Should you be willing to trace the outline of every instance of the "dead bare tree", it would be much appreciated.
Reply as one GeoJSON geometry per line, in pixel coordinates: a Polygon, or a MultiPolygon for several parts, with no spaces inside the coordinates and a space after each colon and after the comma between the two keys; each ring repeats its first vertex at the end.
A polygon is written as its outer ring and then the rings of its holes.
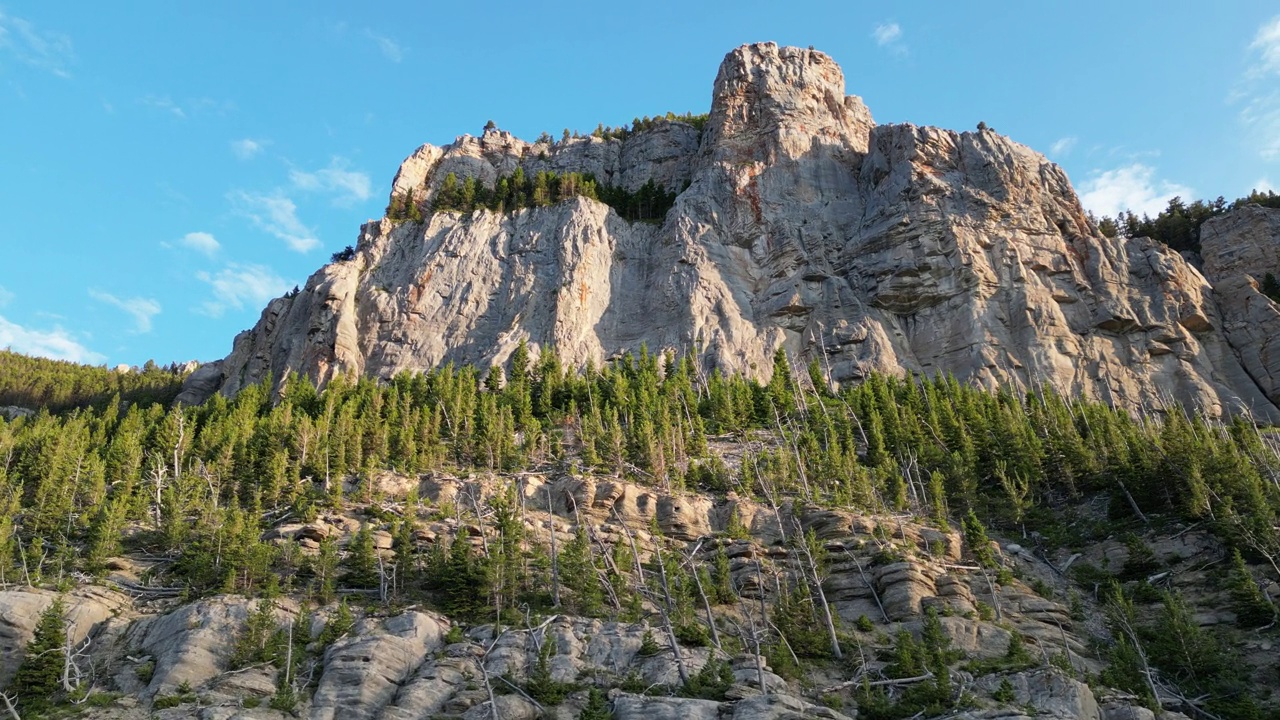
{"type": "Polygon", "coordinates": [[[890,622],[882,602],[873,582],[868,578],[860,561],[861,560],[846,548],[845,552],[848,557],[853,560],[863,582],[867,584],[885,623],[890,622]]]}
{"type": "Polygon", "coordinates": [[[1153,670],[1149,663],[1145,650],[1139,637],[1133,619],[1133,610],[1131,602],[1118,593],[1108,601],[1106,609],[1107,615],[1113,625],[1133,647],[1138,656],[1141,666],[1141,672],[1151,692],[1153,698],[1159,704],[1161,696],[1156,683],[1153,670]]]}
{"type": "Polygon", "coordinates": [[[823,614],[823,619],[826,626],[831,644],[833,655],[838,659],[843,659],[843,653],[841,649],[832,613],[823,588],[823,581],[815,554],[816,536],[804,533],[798,518],[794,518],[796,531],[795,544],[805,559],[806,581],[811,585],[812,593],[816,596],[823,614]]]}
{"type": "Polygon", "coordinates": [[[659,609],[682,683],[687,684],[689,679],[671,619],[670,614],[675,605],[671,595],[663,552],[660,543],[654,550],[653,556],[658,561],[660,586],[663,594],[663,603],[654,603],[659,609]]]}
{"type": "Polygon", "coordinates": [[[91,638],[87,637],[79,645],[73,645],[72,640],[75,626],[73,622],[67,629],[63,655],[64,659],[61,683],[64,691],[71,695],[80,688],[87,676],[85,669],[81,667],[81,661],[87,660],[87,651],[91,643],[91,638]]]}
{"type": "Polygon", "coordinates": [[[5,708],[12,720],[22,720],[22,719],[16,708],[16,704],[17,700],[16,696],[12,696],[7,693],[0,693],[0,702],[4,702],[5,708]]]}
{"type": "Polygon", "coordinates": [[[690,572],[693,578],[707,617],[707,622],[710,632],[712,641],[716,648],[722,650],[719,634],[708,598],[703,587],[695,560],[696,555],[702,544],[701,539],[688,556],[687,562],[690,566],[690,572]]]}
{"type": "Polygon", "coordinates": [[[549,534],[550,534],[551,566],[552,592],[553,608],[559,608],[561,604],[557,546],[555,520],[555,516],[549,484],[543,485],[547,501],[549,534]]]}

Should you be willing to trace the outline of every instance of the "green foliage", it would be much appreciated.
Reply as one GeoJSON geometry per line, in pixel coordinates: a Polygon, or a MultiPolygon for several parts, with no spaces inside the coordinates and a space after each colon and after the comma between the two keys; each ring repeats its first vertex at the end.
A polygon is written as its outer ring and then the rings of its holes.
{"type": "Polygon", "coordinates": [[[589,690],[587,702],[579,716],[579,720],[613,720],[614,715],[609,706],[605,693],[598,688],[593,687],[589,690]]]}
{"type": "Polygon", "coordinates": [[[998,565],[985,527],[971,509],[963,520],[962,524],[965,542],[971,554],[982,568],[994,568],[998,565]]]}
{"type": "Polygon", "coordinates": [[[326,622],[317,642],[323,647],[328,647],[351,631],[355,624],[355,618],[344,598],[336,607],[333,614],[326,622]]]}
{"type": "Polygon", "coordinates": [[[379,562],[371,528],[365,523],[355,534],[348,545],[346,555],[342,561],[341,566],[345,571],[343,578],[344,585],[356,588],[378,588],[380,576],[379,571],[379,562]]]}
{"type": "MultiPolygon", "coordinates": [[[[161,581],[186,587],[189,597],[225,591],[265,597],[305,587],[321,603],[331,602],[338,586],[377,583],[369,528],[344,554],[330,537],[306,555],[295,544],[264,542],[265,518],[315,518],[323,508],[367,508],[374,498],[367,481],[348,497],[341,487],[379,472],[506,473],[567,463],[676,491],[686,482],[733,491],[748,499],[876,512],[893,506],[940,521],[952,510],[962,519],[968,549],[986,566],[998,566],[983,521],[996,533],[1058,517],[1054,543],[1080,547],[1115,531],[1107,522],[1067,520],[1059,504],[1118,492],[1120,480],[1153,521],[1197,522],[1250,557],[1280,556],[1280,499],[1269,480],[1279,468],[1268,451],[1266,433],[1244,420],[1221,423],[1177,411],[1140,421],[1105,405],[1043,393],[982,392],[948,377],[903,379],[873,374],[859,384],[813,394],[784,355],[776,357],[770,384],[699,368],[691,358],[637,352],[579,371],[565,367],[553,349],[524,345],[501,372],[452,365],[384,380],[337,377],[323,390],[296,376],[244,388],[234,400],[216,396],[201,407],[175,408],[118,402],[0,422],[0,522],[0,582],[14,583],[25,558],[32,584],[103,569],[108,559],[134,546],[176,557],[161,581]],[[737,438],[745,452],[733,467],[711,458],[709,433],[737,438]],[[928,485],[923,495],[907,493],[902,478],[907,467],[928,485]]],[[[428,604],[462,619],[490,622],[525,605],[535,614],[549,609],[550,565],[547,548],[521,530],[514,478],[498,474],[489,496],[431,508],[437,519],[458,519],[462,531],[418,552],[412,519],[376,509],[365,511],[394,533],[394,602],[428,604]]],[[[619,600],[618,617],[639,621],[645,614],[630,549],[622,542],[607,559],[579,535],[560,549],[563,601],[576,614],[611,614],[610,592],[619,600]]],[[[683,639],[705,643],[707,631],[694,578],[714,603],[734,603],[726,560],[719,552],[695,563],[671,556],[672,619],[683,639]]],[[[777,625],[802,656],[822,657],[831,651],[810,580],[787,583],[774,610],[777,625]]],[[[1255,607],[1261,625],[1263,605],[1246,597],[1248,575],[1235,567],[1227,577],[1233,608],[1255,607]]],[[[1105,584],[1112,576],[1077,562],[1071,573],[1086,584],[1105,584]]],[[[768,649],[777,671],[800,675],[780,643],[768,649]]],[[[887,543],[878,563],[900,559],[904,549],[887,543]]],[[[1144,563],[1140,545],[1132,543],[1130,574],[1144,563]]],[[[1138,585],[1133,591],[1160,602],[1158,589],[1138,585]]],[[[1125,521],[1132,515],[1122,495],[1113,505],[1125,521]]],[[[740,517],[730,517],[731,535],[746,535],[740,517]]],[[[65,388],[67,398],[92,395],[84,389],[65,388]]]]}
{"type": "Polygon", "coordinates": [[[999,702],[1006,703],[1012,703],[1016,698],[1015,691],[1008,677],[1001,679],[1001,684],[992,695],[993,699],[999,702]]]}
{"type": "Polygon", "coordinates": [[[785,637],[796,655],[803,658],[826,658],[831,656],[832,650],[830,640],[823,620],[819,618],[816,603],[806,586],[797,583],[788,588],[784,587],[772,609],[772,622],[785,637]]]}
{"type": "Polygon", "coordinates": [[[1159,564],[1152,550],[1140,537],[1133,533],[1126,533],[1122,539],[1129,553],[1120,576],[1124,579],[1135,580],[1145,579],[1159,568],[1159,564]]]}
{"type": "Polygon", "coordinates": [[[667,122],[679,122],[691,125],[702,132],[709,117],[709,114],[695,114],[687,112],[682,114],[668,112],[664,115],[651,117],[635,118],[631,124],[618,127],[607,127],[600,124],[592,133],[592,137],[611,139],[624,140],[632,134],[656,128],[667,122]]]}
{"type": "Polygon", "coordinates": [[[1228,574],[1227,587],[1230,594],[1232,607],[1237,617],[1237,625],[1248,628],[1256,628],[1272,622],[1276,619],[1276,608],[1264,595],[1249,570],[1238,548],[1232,552],[1232,566],[1228,574]]]}
{"type": "Polygon", "coordinates": [[[61,680],[66,658],[66,624],[63,616],[66,610],[64,602],[60,596],[42,612],[35,628],[32,640],[27,644],[22,662],[7,689],[14,693],[28,715],[48,707],[63,695],[61,680]]]}
{"type": "Polygon", "coordinates": [[[683,697],[698,698],[719,701],[724,701],[726,693],[735,681],[731,666],[728,661],[711,657],[701,669],[695,674],[690,676],[687,681],[680,689],[678,694],[683,697]]]}
{"type": "Polygon", "coordinates": [[[527,693],[541,704],[549,706],[559,705],[576,686],[572,683],[554,680],[550,668],[550,659],[553,653],[552,643],[549,639],[543,642],[536,662],[529,672],[524,688],[527,693]]]}
{"type": "Polygon", "coordinates": [[[276,710],[287,713],[292,713],[296,707],[298,700],[296,691],[291,686],[285,685],[278,688],[275,694],[273,694],[268,704],[270,708],[276,710]]]}
{"type": "MultiPolygon", "coordinates": [[[[468,213],[481,209],[502,213],[533,207],[546,207],[577,196],[603,202],[611,207],[622,217],[631,221],[660,221],[672,206],[678,193],[669,190],[650,180],[636,190],[628,190],[619,186],[600,185],[590,173],[557,173],[544,170],[528,176],[521,167],[512,174],[500,176],[491,188],[472,177],[461,179],[454,173],[447,174],[438,188],[430,210],[434,212],[454,212],[468,213]]],[[[418,210],[411,197],[399,202],[394,200],[388,211],[391,219],[411,219],[418,210]]]]}
{"type": "Polygon", "coordinates": [[[152,710],[163,710],[172,708],[184,704],[197,702],[198,698],[193,692],[179,693],[157,697],[152,701],[152,710]]]}
{"type": "Polygon", "coordinates": [[[650,657],[655,656],[664,651],[664,648],[657,643],[650,629],[647,629],[642,637],[642,642],[638,654],[641,657],[650,657]]]}
{"type": "Polygon", "coordinates": [[[261,663],[283,661],[284,644],[277,635],[278,624],[276,620],[274,607],[272,601],[258,601],[256,608],[248,617],[240,635],[237,640],[229,663],[232,669],[238,669],[261,663]]]}
{"type": "Polygon", "coordinates": [[[998,672],[1019,671],[1034,667],[1037,663],[1027,649],[1022,635],[1016,631],[1012,631],[1006,652],[1002,657],[985,660],[977,660],[967,663],[967,669],[975,675],[983,675],[998,672]]]}
{"type": "Polygon", "coordinates": [[[926,614],[918,641],[904,629],[896,635],[890,663],[884,670],[890,678],[912,678],[928,674],[928,678],[909,686],[895,703],[879,688],[864,685],[857,695],[859,704],[859,717],[883,718],[887,720],[908,717],[917,713],[936,716],[953,705],[950,665],[962,655],[952,648],[935,610],[931,607],[926,614]]]}
{"type": "Polygon", "coordinates": [[[51,412],[60,412],[80,407],[106,408],[137,404],[145,407],[153,403],[169,404],[180,391],[184,376],[177,366],[161,367],[150,361],[140,370],[121,372],[101,366],[88,366],[65,361],[28,356],[0,348],[0,406],[12,405],[36,410],[45,409],[51,412]]]}
{"type": "Polygon", "coordinates": [[[738,595],[734,588],[730,562],[723,545],[718,547],[713,560],[712,572],[709,583],[705,583],[710,602],[719,605],[732,604],[738,600],[738,595]]]}
{"type": "Polygon", "coordinates": [[[864,614],[861,614],[854,623],[856,629],[861,632],[870,632],[874,629],[874,625],[870,618],[864,614]]]}
{"type": "Polygon", "coordinates": [[[1280,207],[1280,196],[1272,191],[1261,192],[1254,190],[1247,196],[1228,204],[1222,196],[1210,202],[1196,200],[1188,204],[1180,196],[1170,199],[1166,208],[1153,219],[1145,214],[1140,219],[1131,212],[1122,212],[1115,219],[1104,217],[1100,220],[1094,219],[1103,233],[1112,237],[1118,234],[1128,237],[1149,237],[1159,241],[1177,251],[1200,252],[1200,230],[1205,221],[1245,205],[1254,204],[1274,208],[1280,207]]]}
{"type": "Polygon", "coordinates": [[[1272,272],[1265,273],[1263,281],[1260,288],[1262,293],[1275,302],[1280,303],[1280,283],[1272,272]]]}
{"type": "Polygon", "coordinates": [[[564,546],[559,555],[559,570],[563,588],[568,591],[565,601],[568,608],[576,614],[591,616],[597,615],[603,610],[604,594],[597,569],[594,563],[590,543],[585,525],[579,524],[575,530],[574,538],[564,546]]]}

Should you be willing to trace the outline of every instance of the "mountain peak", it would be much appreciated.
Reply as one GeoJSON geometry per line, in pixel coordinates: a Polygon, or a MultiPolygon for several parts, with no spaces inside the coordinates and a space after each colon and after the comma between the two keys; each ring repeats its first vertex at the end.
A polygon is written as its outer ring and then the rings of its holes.
{"type": "Polygon", "coordinates": [[[872,372],[954,376],[983,386],[1028,391],[1048,383],[1066,395],[1099,399],[1134,410],[1161,410],[1173,399],[1219,414],[1243,412],[1280,420],[1278,383],[1258,379],[1258,359],[1236,347],[1248,334],[1228,330],[1237,320],[1203,276],[1178,254],[1146,239],[1105,238],[1089,220],[1063,171],[1043,156],[992,131],[962,132],[904,124],[877,126],[860,99],[845,94],[843,73],[829,55],[761,42],[729,52],[715,80],[709,117],[659,119],[588,137],[526,141],[496,130],[439,147],[424,145],[403,162],[392,186],[389,218],[363,227],[354,256],[319,269],[298,295],[271,302],[255,328],[239,336],[228,359],[195,374],[186,402],[295,371],[322,382],[348,372],[388,378],[401,370],[423,370],[445,362],[503,364],[522,340],[536,350],[553,347],[569,365],[600,364],[638,347],[694,355],[702,369],[766,376],[778,348],[801,365],[815,359],[834,383],[858,382],[872,372]]]}

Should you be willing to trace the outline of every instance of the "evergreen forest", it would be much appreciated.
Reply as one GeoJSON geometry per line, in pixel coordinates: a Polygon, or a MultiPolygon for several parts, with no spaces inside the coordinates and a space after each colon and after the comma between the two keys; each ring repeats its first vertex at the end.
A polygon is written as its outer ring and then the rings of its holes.
{"type": "MultiPolygon", "coordinates": [[[[1239,417],[1221,422],[1174,407],[1140,416],[1041,389],[1023,394],[975,389],[948,377],[905,379],[879,375],[837,391],[816,361],[801,369],[779,350],[768,382],[704,371],[688,357],[637,352],[602,367],[568,370],[552,349],[536,355],[523,343],[504,368],[443,367],[386,381],[340,377],[321,389],[297,375],[247,388],[231,399],[216,395],[201,407],[169,404],[173,374],[151,368],[124,378],[46,361],[14,359],[6,390],[40,400],[38,413],[0,421],[0,583],[65,587],[107,573],[111,558],[133,552],[165,560],[157,580],[185,599],[228,593],[267,598],[293,592],[321,605],[342,597],[387,604],[422,603],[463,621],[523,624],[528,613],[560,608],[584,616],[639,620],[656,595],[672,640],[694,646],[720,642],[702,607],[739,602],[722,548],[700,567],[661,549],[644,559],[624,542],[606,550],[585,523],[557,549],[528,534],[521,521],[520,472],[531,471],[612,476],[669,493],[748,498],[773,508],[835,508],[906,517],[940,528],[960,527],[976,567],[999,570],[986,533],[1025,537],[1032,527],[1044,549],[1081,548],[1121,531],[1134,538],[1124,568],[1073,567],[1075,580],[1095,588],[1116,638],[1103,681],[1151,700],[1150,665],[1188,693],[1213,695],[1218,718],[1263,717],[1230,669],[1230,647],[1200,629],[1183,599],[1144,580],[1159,569],[1136,534],[1171,522],[1204,526],[1233,554],[1226,575],[1242,628],[1273,624],[1275,612],[1244,560],[1280,574],[1280,458],[1274,433],[1239,417]],[[389,504],[374,480],[384,473],[475,475],[503,479],[484,505],[431,505],[415,491],[389,504]],[[369,519],[344,547],[323,538],[313,552],[267,539],[273,525],[346,509],[369,519]],[[420,518],[432,516],[479,523],[482,548],[463,534],[423,545],[420,518]],[[1104,498],[1108,517],[1088,517],[1079,508],[1104,498]],[[391,535],[390,555],[377,552],[374,526],[391,535]],[[1200,643],[1189,656],[1168,643],[1200,643]]],[[[852,630],[823,619],[822,580],[827,552],[809,531],[789,541],[816,581],[781,584],[770,614],[774,665],[785,674],[787,663],[840,658],[852,630]]],[[[903,717],[950,708],[957,694],[946,670],[955,659],[929,617],[924,636],[894,639],[894,677],[931,677],[891,702],[882,688],[863,688],[859,703],[865,717],[903,717]]],[[[682,693],[723,698],[725,669],[709,664],[704,673],[688,673],[682,693]]],[[[557,684],[534,672],[526,692],[557,694],[557,684]]],[[[1012,647],[1001,669],[1028,663],[1025,651],[1012,647]]],[[[727,536],[746,536],[731,517],[727,536]]]]}

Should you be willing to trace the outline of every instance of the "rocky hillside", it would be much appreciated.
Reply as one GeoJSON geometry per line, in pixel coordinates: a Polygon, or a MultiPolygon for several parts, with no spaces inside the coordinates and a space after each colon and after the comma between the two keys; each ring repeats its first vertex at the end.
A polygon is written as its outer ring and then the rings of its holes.
{"type": "MultiPolygon", "coordinates": [[[[855,381],[871,372],[948,374],[986,386],[1025,389],[1048,383],[1064,394],[1098,399],[1132,409],[1162,408],[1175,399],[1217,415],[1243,411],[1278,421],[1280,394],[1266,326],[1276,309],[1248,298],[1251,280],[1231,278],[1230,263],[1207,261],[1204,274],[1157,242],[1105,237],[1089,222],[1064,172],[1041,155],[984,127],[970,133],[907,125],[876,125],[861,99],[846,94],[842,70],[821,52],[756,43],[728,53],[716,78],[706,123],[658,122],[632,133],[527,143],[495,128],[439,148],[425,144],[404,161],[391,188],[393,216],[363,227],[353,253],[317,271],[298,295],[272,300],[255,327],[237,337],[231,356],[196,373],[182,398],[191,403],[295,370],[322,383],[348,371],[385,378],[450,362],[502,364],[522,339],[536,348],[552,346],[571,364],[600,363],[641,345],[696,355],[703,368],[766,376],[773,351],[781,347],[801,363],[819,357],[836,383],[855,381]],[[579,195],[493,209],[438,202],[445,182],[491,192],[514,173],[586,174],[616,195],[654,186],[679,195],[660,219],[629,220],[604,202],[579,195]]],[[[1275,222],[1223,218],[1206,234],[1206,248],[1250,246],[1275,261],[1275,222]]]]}
{"type": "MultiPolygon", "coordinates": [[[[305,566],[336,544],[350,558],[364,541],[381,561],[373,590],[337,588],[341,604],[294,590],[257,600],[222,594],[189,601],[166,582],[168,560],[139,551],[112,559],[100,582],[60,593],[15,585],[0,591],[0,687],[14,680],[44,611],[61,601],[67,630],[65,680],[84,718],[302,718],[347,720],[599,718],[622,720],[780,720],[794,718],[893,718],[946,713],[951,718],[1046,718],[1112,720],[1154,717],[1138,698],[1096,682],[1106,663],[1093,637],[1104,630],[1095,588],[1067,581],[1066,566],[1139,569],[1135,551],[1205,603],[1231,600],[1208,586],[1202,561],[1213,554],[1214,538],[1195,527],[1171,527],[1144,540],[1102,542],[1083,555],[1037,551],[1012,542],[973,547],[959,532],[930,526],[906,516],[876,516],[786,502],[778,508],[734,497],[675,495],[610,477],[525,475],[476,477],[379,475],[376,504],[355,503],[304,522],[281,519],[263,537],[305,566]],[[558,549],[555,559],[566,569],[577,537],[588,537],[590,554],[649,569],[652,593],[633,601],[596,590],[594,609],[583,602],[596,580],[541,572],[562,608],[531,614],[526,605],[497,629],[482,608],[471,624],[409,602],[407,552],[425,558],[455,538],[478,553],[504,542],[493,515],[510,487],[518,488],[519,530],[529,546],[558,549]],[[838,659],[821,627],[797,625],[785,605],[815,571],[838,629],[838,659]],[[392,537],[400,518],[413,520],[412,552],[392,537]],[[691,596],[687,586],[699,566],[703,585],[691,596]],[[662,597],[669,582],[676,600],[662,597]]],[[[1249,646],[1248,664],[1265,682],[1271,642],[1262,637],[1249,646]]],[[[1180,718],[1198,706],[1169,693],[1164,718],[1180,718]]],[[[600,570],[602,587],[624,592],[612,579],[605,559],[600,570]]],[[[1231,624],[1236,616],[1221,610],[1201,623],[1231,624]]]]}

